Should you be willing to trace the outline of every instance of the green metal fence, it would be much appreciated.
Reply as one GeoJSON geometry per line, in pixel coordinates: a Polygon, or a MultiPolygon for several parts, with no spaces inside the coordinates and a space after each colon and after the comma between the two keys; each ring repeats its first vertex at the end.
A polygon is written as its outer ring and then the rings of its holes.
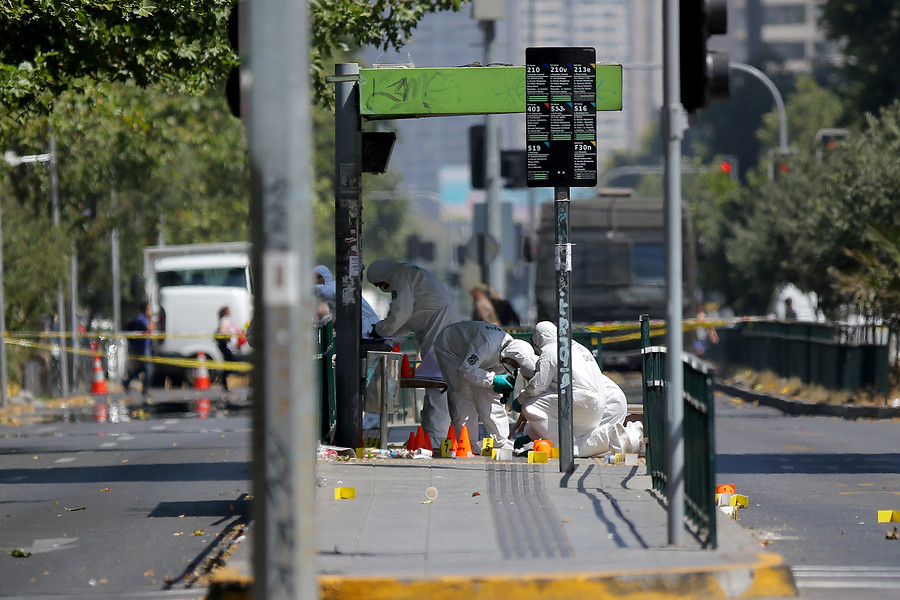
{"type": "Polygon", "coordinates": [[[889,381],[890,347],[890,332],[887,327],[870,325],[856,326],[813,323],[760,321],[746,323],[739,327],[720,330],[721,345],[709,347],[709,359],[762,371],[771,371],[785,378],[796,377],[806,384],[820,385],[830,390],[869,391],[887,396],[889,381]]]}
{"type": "MultiPolygon", "coordinates": [[[[683,353],[684,416],[683,421],[685,516],[700,540],[712,549],[717,548],[716,521],[715,482],[716,468],[714,414],[714,369],[707,363],[687,353],[683,353]]],[[[656,490],[666,497],[668,484],[666,426],[668,411],[666,373],[667,348],[658,346],[650,346],[649,316],[641,315],[641,336],[643,371],[643,418],[646,446],[647,471],[656,490]]]]}

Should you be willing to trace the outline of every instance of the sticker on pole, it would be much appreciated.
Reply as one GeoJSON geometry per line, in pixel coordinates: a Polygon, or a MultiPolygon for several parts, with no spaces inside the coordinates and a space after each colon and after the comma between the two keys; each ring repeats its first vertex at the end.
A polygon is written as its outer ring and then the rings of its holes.
{"type": "Polygon", "coordinates": [[[263,256],[263,268],[264,272],[263,283],[263,303],[268,306],[293,306],[299,304],[300,288],[297,273],[299,266],[298,256],[294,252],[276,251],[266,251],[263,256]]]}
{"type": "Polygon", "coordinates": [[[526,154],[528,187],[592,187],[597,185],[596,70],[595,49],[587,47],[526,47],[526,154]]]}

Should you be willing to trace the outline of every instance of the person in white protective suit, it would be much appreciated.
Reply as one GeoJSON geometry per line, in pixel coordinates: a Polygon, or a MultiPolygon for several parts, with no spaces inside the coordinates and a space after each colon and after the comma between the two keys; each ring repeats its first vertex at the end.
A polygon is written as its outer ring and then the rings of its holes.
{"type": "MultiPolygon", "coordinates": [[[[336,285],[331,272],[325,265],[317,265],[314,270],[316,280],[315,291],[317,297],[328,305],[330,313],[335,316],[336,291],[336,285]]],[[[379,317],[369,303],[361,296],[361,329],[362,337],[369,337],[373,325],[379,321],[379,317]]]]}
{"type": "Polygon", "coordinates": [[[458,436],[465,425],[471,441],[475,444],[478,433],[478,418],[482,422],[489,437],[493,438],[495,448],[512,448],[513,444],[509,439],[509,420],[502,397],[514,388],[515,376],[511,369],[507,370],[503,363],[522,370],[523,375],[531,376],[534,369],[535,355],[529,342],[515,339],[499,326],[485,321],[465,321],[446,326],[435,341],[434,351],[448,388],[448,399],[451,422],[458,436]]]}
{"type": "MultiPolygon", "coordinates": [[[[624,423],[627,413],[627,400],[621,388],[602,372],[591,352],[581,344],[572,340],[572,388],[574,457],[589,457],[611,452],[638,452],[642,435],[639,423],[626,427],[624,423]]],[[[557,340],[557,329],[555,324],[543,320],[535,326],[533,340],[540,352],[534,375],[513,404],[513,408],[520,411],[520,417],[513,429],[513,434],[524,426],[525,435],[516,440],[515,445],[519,447],[536,439],[551,440],[555,446],[559,443],[558,423],[557,340]]]]}
{"type": "MultiPolygon", "coordinates": [[[[416,376],[439,377],[440,373],[433,351],[435,340],[443,328],[460,320],[453,298],[445,287],[431,272],[416,265],[390,260],[377,260],[370,265],[366,271],[367,280],[384,292],[389,292],[392,298],[388,315],[373,325],[370,334],[373,338],[386,338],[412,332],[422,361],[416,371],[416,376]]],[[[434,388],[425,389],[424,404],[421,415],[422,428],[431,436],[432,445],[438,445],[449,429],[450,419],[446,393],[434,388]]]]}

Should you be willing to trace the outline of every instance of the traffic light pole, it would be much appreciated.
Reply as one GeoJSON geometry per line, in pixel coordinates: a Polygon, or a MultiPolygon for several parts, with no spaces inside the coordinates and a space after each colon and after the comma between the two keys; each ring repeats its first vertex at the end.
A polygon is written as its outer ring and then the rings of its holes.
{"type": "Polygon", "coordinates": [[[664,77],[663,142],[665,151],[665,216],[666,246],[667,330],[666,334],[667,356],[666,362],[667,408],[665,431],[667,453],[666,460],[666,496],[668,500],[668,541],[671,546],[683,544],[684,490],[683,392],[683,367],[682,360],[683,338],[682,325],[683,309],[682,269],[681,194],[681,152],[685,120],[681,103],[680,74],[680,29],[679,0],[664,0],[664,77]]]}
{"type": "Polygon", "coordinates": [[[340,376],[336,382],[337,417],[335,439],[336,445],[355,448],[361,444],[362,426],[362,411],[360,393],[361,264],[361,183],[362,139],[358,88],[359,66],[355,63],[341,63],[336,65],[335,90],[335,219],[336,261],[335,275],[336,289],[340,290],[336,298],[336,322],[352,325],[336,328],[335,347],[340,376]]]}

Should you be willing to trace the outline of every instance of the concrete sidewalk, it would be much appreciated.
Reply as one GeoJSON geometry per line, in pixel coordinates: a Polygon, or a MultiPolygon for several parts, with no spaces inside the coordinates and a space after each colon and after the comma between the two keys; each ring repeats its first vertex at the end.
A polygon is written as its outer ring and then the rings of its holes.
{"type": "MultiPolygon", "coordinates": [[[[706,549],[686,530],[682,547],[668,546],[667,511],[653,491],[645,466],[613,466],[594,459],[577,459],[574,474],[560,474],[558,461],[529,465],[524,457],[501,463],[477,456],[469,459],[380,459],[317,463],[317,475],[325,480],[316,492],[316,524],[320,597],[327,600],[359,599],[390,600],[470,597],[479,599],[538,598],[542,600],[589,598],[775,598],[797,596],[791,572],[779,555],[768,552],[733,520],[718,513],[718,549],[706,549]],[[335,500],[335,487],[354,488],[355,498],[335,500]],[[438,496],[429,503],[424,490],[435,487],[438,496]]],[[[232,551],[225,567],[215,573],[208,598],[250,597],[252,538],[252,523],[249,536],[232,551]]]]}

